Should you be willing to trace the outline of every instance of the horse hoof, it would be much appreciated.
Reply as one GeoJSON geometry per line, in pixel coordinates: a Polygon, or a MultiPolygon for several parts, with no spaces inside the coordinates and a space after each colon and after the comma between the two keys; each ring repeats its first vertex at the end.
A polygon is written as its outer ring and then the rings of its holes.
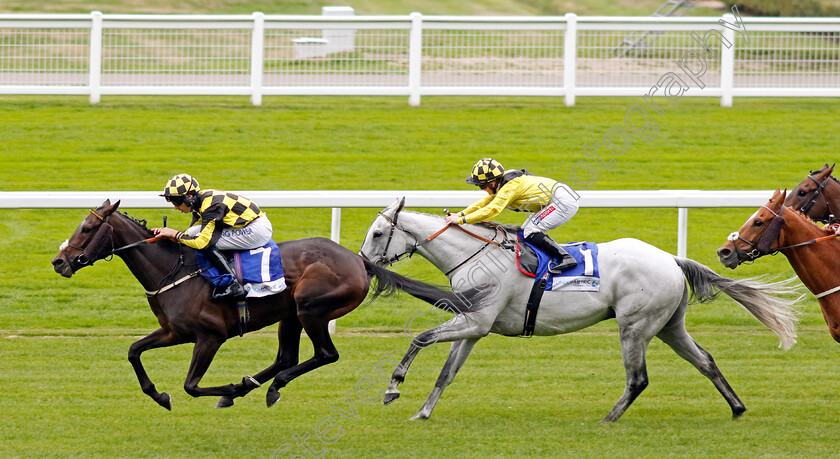
{"type": "Polygon", "coordinates": [[[398,399],[400,397],[400,393],[398,392],[389,392],[384,395],[383,402],[386,406],[387,405],[398,399]]]}
{"type": "Polygon", "coordinates": [[[170,411],[171,411],[171,396],[168,394],[164,392],[165,393],[161,393],[159,397],[154,400],[161,406],[165,408],[170,411]]]}
{"type": "Polygon", "coordinates": [[[743,415],[747,408],[743,407],[732,411],[734,412],[733,413],[733,419],[738,419],[743,415]]]}
{"type": "Polygon", "coordinates": [[[280,395],[279,391],[273,390],[269,390],[266,395],[266,403],[269,408],[275,404],[279,399],[280,395]]]}
{"type": "Polygon", "coordinates": [[[429,416],[424,414],[420,412],[419,412],[409,419],[411,420],[409,421],[424,420],[428,420],[429,418],[429,416]]]}
{"type": "Polygon", "coordinates": [[[215,407],[218,408],[226,408],[234,405],[234,399],[226,396],[224,396],[220,398],[215,407]]]}

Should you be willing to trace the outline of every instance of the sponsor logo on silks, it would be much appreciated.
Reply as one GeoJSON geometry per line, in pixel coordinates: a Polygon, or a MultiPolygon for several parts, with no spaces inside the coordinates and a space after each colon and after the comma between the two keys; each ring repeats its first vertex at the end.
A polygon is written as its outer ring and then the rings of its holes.
{"type": "Polygon", "coordinates": [[[556,207],[552,204],[547,207],[541,212],[537,215],[533,222],[535,224],[539,224],[543,219],[549,215],[555,210],[556,210],[556,207]]]}
{"type": "Polygon", "coordinates": [[[220,237],[224,238],[240,236],[252,234],[254,232],[253,228],[249,228],[245,228],[237,229],[232,229],[226,230],[221,233],[220,237]]]}

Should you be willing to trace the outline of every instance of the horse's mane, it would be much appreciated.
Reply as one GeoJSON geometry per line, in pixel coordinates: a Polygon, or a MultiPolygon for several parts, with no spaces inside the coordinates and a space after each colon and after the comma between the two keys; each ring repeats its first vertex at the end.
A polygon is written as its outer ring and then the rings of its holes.
{"type": "MultiPolygon", "coordinates": [[[[823,167],[818,170],[816,170],[810,171],[810,175],[814,175],[822,172],[826,169],[830,167],[827,163],[823,167]]],[[[830,173],[829,178],[830,178],[836,183],[840,184],[840,180],[839,180],[832,175],[830,173]]]]}
{"type": "Polygon", "coordinates": [[[797,209],[787,206],[783,206],[783,208],[796,215],[801,219],[807,222],[821,230],[822,230],[822,227],[818,225],[816,221],[813,220],[806,214],[797,209]]]}
{"type": "Polygon", "coordinates": [[[147,226],[147,219],[138,219],[131,216],[126,212],[118,212],[117,213],[123,216],[147,232],[151,234],[151,230],[147,226]]]}

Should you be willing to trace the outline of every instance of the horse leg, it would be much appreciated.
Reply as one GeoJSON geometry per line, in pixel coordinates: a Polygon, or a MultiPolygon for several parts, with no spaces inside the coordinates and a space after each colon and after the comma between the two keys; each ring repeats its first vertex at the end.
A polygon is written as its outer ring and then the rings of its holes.
{"type": "Polygon", "coordinates": [[[242,397],[271,379],[281,371],[294,366],[298,364],[299,358],[299,345],[302,327],[296,316],[281,322],[278,327],[278,352],[276,360],[268,367],[253,377],[244,377],[240,384],[235,385],[236,396],[222,396],[216,406],[218,408],[225,408],[233,405],[235,398],[242,397]]]}
{"type": "Polygon", "coordinates": [[[711,355],[701,347],[693,340],[685,329],[684,320],[687,298],[687,292],[683,302],[668,323],[656,336],[673,349],[678,355],[689,362],[705,376],[710,379],[731,407],[734,419],[739,418],[746,410],[745,406],[728,383],[715,363],[711,355]]]}
{"type": "Polygon", "coordinates": [[[428,419],[446,387],[453,381],[457,373],[469,355],[479,338],[472,338],[464,340],[453,342],[451,346],[449,355],[431,393],[421,409],[410,419],[428,419]]]}
{"type": "Polygon", "coordinates": [[[225,340],[224,338],[210,334],[198,335],[193,351],[193,355],[185,382],[184,387],[185,391],[190,395],[194,397],[207,396],[225,396],[230,397],[236,395],[236,387],[232,384],[202,388],[198,386],[200,381],[208,369],[216,353],[225,340]]]}
{"type": "Polygon", "coordinates": [[[648,385],[648,379],[646,370],[645,355],[647,346],[650,340],[636,330],[637,326],[620,327],[620,337],[623,361],[626,374],[626,380],[625,391],[609,413],[601,422],[614,422],[619,418],[648,385]]]}
{"type": "Polygon", "coordinates": [[[280,371],[276,376],[266,395],[266,403],[269,408],[280,398],[279,389],[284,387],[291,381],[297,377],[325,365],[335,362],[339,359],[339,355],[329,335],[326,316],[321,317],[305,318],[301,321],[304,329],[312,342],[314,350],[313,357],[303,362],[280,371]]]}
{"type": "Polygon", "coordinates": [[[158,392],[148,376],[141,362],[140,356],[144,351],[156,348],[166,347],[184,343],[184,341],[180,339],[168,329],[160,328],[147,336],[137,341],[130,346],[128,355],[128,359],[134,369],[142,390],[146,394],[167,410],[171,410],[171,396],[165,392],[161,393],[158,392]]]}
{"type": "Polygon", "coordinates": [[[421,333],[413,339],[407,352],[393,374],[383,400],[384,404],[389,404],[401,396],[397,386],[403,382],[410,366],[420,350],[437,342],[448,342],[469,339],[480,339],[488,334],[492,323],[480,323],[472,317],[466,314],[460,314],[437,327],[421,333]]]}

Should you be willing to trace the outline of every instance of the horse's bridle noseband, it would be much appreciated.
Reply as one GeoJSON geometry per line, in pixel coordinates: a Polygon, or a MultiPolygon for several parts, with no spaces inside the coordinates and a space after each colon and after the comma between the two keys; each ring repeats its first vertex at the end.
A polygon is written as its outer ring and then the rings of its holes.
{"type": "MultiPolygon", "coordinates": [[[[780,249],[763,251],[757,248],[757,242],[748,240],[742,237],[738,231],[735,231],[728,236],[727,240],[731,242],[738,258],[738,263],[739,265],[746,262],[753,262],[757,259],[765,255],[777,253],[780,249]],[[742,241],[751,247],[752,250],[748,252],[741,252],[735,242],[738,240],[742,241]]],[[[781,214],[776,212],[765,205],[760,206],[773,214],[775,218],[781,218],[781,214]]]]}
{"type": "MultiPolygon", "coordinates": [[[[396,229],[399,216],[399,212],[396,213],[393,219],[380,210],[378,214],[389,222],[391,226],[388,238],[382,253],[376,260],[370,260],[376,263],[381,263],[380,262],[389,266],[405,258],[410,258],[419,248],[422,245],[414,234],[403,228],[398,228],[402,231],[412,236],[416,240],[412,248],[400,254],[397,254],[389,258],[387,255],[388,249],[391,243],[396,229]]],[[[366,259],[370,259],[367,255],[360,251],[360,255],[366,259]]]]}

